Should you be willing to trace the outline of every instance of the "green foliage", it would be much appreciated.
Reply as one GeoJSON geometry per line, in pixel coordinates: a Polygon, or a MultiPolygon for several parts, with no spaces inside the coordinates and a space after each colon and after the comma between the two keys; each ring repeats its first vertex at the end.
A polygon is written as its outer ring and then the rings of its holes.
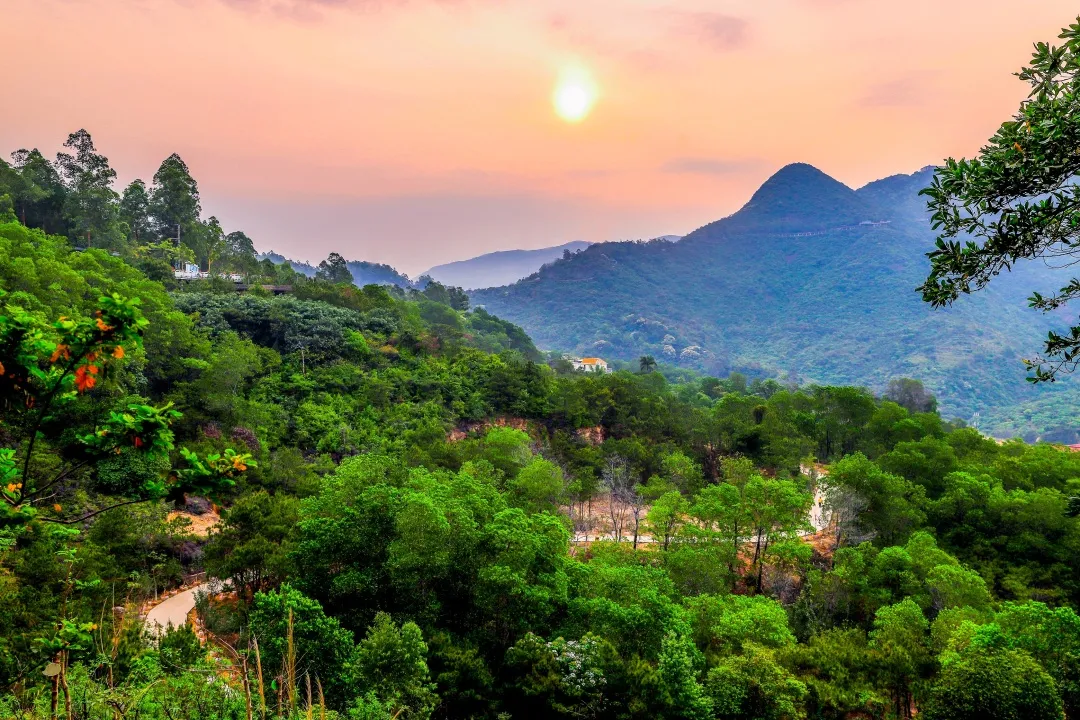
{"type": "Polygon", "coordinates": [[[436,703],[426,661],[427,648],[419,628],[415,623],[410,622],[397,626],[386,613],[380,613],[357,648],[355,663],[358,685],[367,692],[372,692],[390,711],[393,717],[424,719],[430,717],[436,703]]]}
{"type": "MultiPolygon", "coordinates": [[[[950,305],[962,295],[985,288],[993,277],[1023,260],[1076,254],[1077,239],[1074,217],[1080,200],[1073,178],[1079,167],[1070,147],[1080,124],[1072,105],[1080,86],[1080,21],[1062,30],[1060,46],[1037,42],[1030,64],[1017,75],[1030,86],[1030,94],[1013,118],[1003,123],[977,157],[971,160],[950,159],[935,173],[931,187],[927,189],[933,224],[940,233],[935,251],[930,253],[931,273],[921,288],[924,299],[935,306],[950,305]]],[[[1076,365],[1080,328],[1074,327],[1067,333],[1050,332],[1041,357],[1025,362],[1034,373],[1029,379],[1035,382],[1053,381],[1059,373],[1071,372],[1076,365]]],[[[1050,297],[1034,291],[1029,300],[1031,307],[1051,313],[1080,294],[1080,283],[1074,279],[1050,297]]]]}
{"type": "Polygon", "coordinates": [[[973,648],[943,668],[941,675],[930,691],[924,714],[928,720],[1057,720],[1064,717],[1059,697],[1052,678],[1025,653],[1019,651],[973,648]]]}
{"type": "Polygon", "coordinates": [[[320,604],[289,585],[285,584],[275,591],[255,594],[250,613],[250,632],[258,640],[264,672],[276,680],[277,686],[298,681],[305,673],[321,682],[326,692],[328,702],[336,706],[343,705],[352,696],[349,669],[355,649],[353,634],[340,626],[337,620],[327,616],[320,604]]]}
{"type": "MultiPolygon", "coordinates": [[[[739,301],[714,313],[730,332],[731,349],[686,346],[693,332],[637,315],[617,322],[641,348],[616,372],[582,374],[543,358],[522,329],[468,304],[461,290],[431,283],[356,286],[362,264],[339,259],[306,278],[254,255],[252,239],[200,214],[199,189],[178,156],[167,159],[149,189],[135,182],[115,204],[118,256],[24,227],[5,208],[76,235],[95,215],[91,196],[112,182],[106,161],[81,134],[54,187],[43,158],[29,151],[0,169],[0,283],[7,293],[0,319],[0,491],[8,518],[0,533],[0,687],[0,714],[52,716],[51,670],[77,703],[73,715],[172,718],[244,717],[246,679],[254,717],[323,716],[358,718],[880,718],[989,712],[1075,715],[1080,697],[1079,548],[1080,456],[1050,445],[1000,444],[938,416],[928,386],[941,393],[940,373],[909,381],[916,359],[874,376],[883,398],[864,388],[766,381],[739,353],[770,345],[743,315],[759,293],[791,292],[803,305],[816,344],[851,314],[827,315],[782,272],[738,293],[739,301]],[[226,673],[222,652],[206,655],[189,629],[173,630],[155,644],[143,631],[134,608],[201,570],[232,583],[236,597],[198,596],[196,609],[208,629],[240,651],[226,673]],[[190,258],[292,288],[291,293],[237,292],[228,280],[178,286],[167,263],[190,258]],[[669,344],[686,365],[715,368],[723,378],[672,369],[669,344]]],[[[832,240],[892,238],[879,261],[909,267],[909,228],[860,226],[837,231],[829,223],[875,212],[884,196],[902,213],[914,178],[894,180],[854,193],[803,168],[783,174],[731,222],[681,242],[609,247],[617,282],[639,252],[667,270],[682,252],[704,273],[721,229],[738,273],[740,243],[770,257],[758,230],[785,232],[810,221],[832,240]]],[[[837,243],[829,252],[860,280],[885,271],[856,247],[837,243]]],[[[869,299],[838,274],[815,290],[869,299]]],[[[539,274],[595,268],[591,250],[539,274]]],[[[785,238],[797,262],[821,237],[785,238]]],[[[809,356],[785,342],[766,351],[803,364],[809,356]]],[[[847,352],[843,361],[866,369],[872,359],[847,352]]]]}

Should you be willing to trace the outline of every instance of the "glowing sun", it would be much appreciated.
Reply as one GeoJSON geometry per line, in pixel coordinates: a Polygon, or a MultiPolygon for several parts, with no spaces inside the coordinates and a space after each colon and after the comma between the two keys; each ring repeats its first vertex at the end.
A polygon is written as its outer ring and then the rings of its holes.
{"type": "Polygon", "coordinates": [[[564,72],[556,84],[553,95],[553,103],[556,114],[565,121],[573,123],[579,122],[588,116],[596,101],[597,94],[595,86],[587,74],[580,70],[564,72]]]}

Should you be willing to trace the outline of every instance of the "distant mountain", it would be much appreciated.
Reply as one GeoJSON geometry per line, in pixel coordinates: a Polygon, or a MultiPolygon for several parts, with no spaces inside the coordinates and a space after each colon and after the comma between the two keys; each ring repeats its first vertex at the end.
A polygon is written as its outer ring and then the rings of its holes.
{"type": "Polygon", "coordinates": [[[377,264],[364,261],[350,261],[346,264],[353,276],[354,284],[361,287],[371,284],[380,285],[393,285],[403,288],[413,287],[412,281],[405,275],[397,271],[392,266],[384,264],[377,264]]]}
{"type": "MultiPolygon", "coordinates": [[[[395,285],[403,288],[414,287],[413,282],[405,275],[398,272],[392,266],[362,261],[348,261],[347,266],[352,274],[354,284],[361,287],[368,284],[385,285],[395,285]]],[[[288,259],[273,251],[257,255],[259,260],[268,259],[277,264],[289,263],[294,270],[308,277],[314,277],[318,268],[308,263],[288,259]]]]}
{"type": "Polygon", "coordinates": [[[698,229],[678,242],[602,243],[546,266],[534,275],[509,286],[472,292],[472,302],[524,328],[542,348],[631,360],[643,355],[716,374],[734,370],[807,382],[863,385],[882,390],[892,377],[922,378],[939,397],[944,414],[969,420],[979,414],[984,430],[1068,439],[1077,435],[1071,414],[1055,414],[1051,408],[1080,407],[1076,383],[1067,381],[1050,388],[1026,384],[1021,358],[1037,351],[1050,326],[1062,327],[1062,318],[1047,317],[1025,307],[1030,290],[1058,288],[1066,278],[1038,263],[1022,266],[994,280],[990,287],[946,310],[930,309],[914,290],[925,278],[934,237],[919,190],[929,184],[933,169],[885,178],[855,191],[809,165],[789,165],[770,178],[736,214],[698,229]]]}
{"type": "Polygon", "coordinates": [[[433,267],[421,276],[426,275],[445,285],[469,288],[482,288],[506,285],[529,276],[546,264],[562,257],[565,252],[574,253],[588,248],[589,243],[582,241],[575,241],[559,246],[533,250],[514,250],[493,252],[469,259],[449,263],[433,267]]]}
{"type": "Polygon", "coordinates": [[[271,250],[266,253],[261,253],[256,256],[258,260],[268,259],[276,265],[287,263],[296,271],[308,277],[314,277],[317,271],[316,267],[304,262],[291,260],[271,250]]]}

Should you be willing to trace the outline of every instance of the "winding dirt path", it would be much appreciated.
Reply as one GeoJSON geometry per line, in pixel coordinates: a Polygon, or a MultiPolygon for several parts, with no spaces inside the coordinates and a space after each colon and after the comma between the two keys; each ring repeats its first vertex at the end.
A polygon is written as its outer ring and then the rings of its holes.
{"type": "Polygon", "coordinates": [[[195,598],[196,592],[203,588],[206,583],[201,583],[168,598],[156,605],[147,612],[145,620],[148,631],[153,635],[161,635],[170,624],[174,627],[179,627],[187,624],[189,614],[195,606],[195,598]]]}

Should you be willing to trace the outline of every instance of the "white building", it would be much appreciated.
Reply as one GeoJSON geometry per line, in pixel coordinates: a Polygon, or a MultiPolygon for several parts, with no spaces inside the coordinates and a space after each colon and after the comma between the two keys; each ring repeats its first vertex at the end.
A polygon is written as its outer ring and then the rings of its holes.
{"type": "Polygon", "coordinates": [[[575,370],[580,370],[588,372],[609,372],[608,364],[602,358],[588,357],[587,358],[575,359],[571,360],[573,366],[575,370]]]}

